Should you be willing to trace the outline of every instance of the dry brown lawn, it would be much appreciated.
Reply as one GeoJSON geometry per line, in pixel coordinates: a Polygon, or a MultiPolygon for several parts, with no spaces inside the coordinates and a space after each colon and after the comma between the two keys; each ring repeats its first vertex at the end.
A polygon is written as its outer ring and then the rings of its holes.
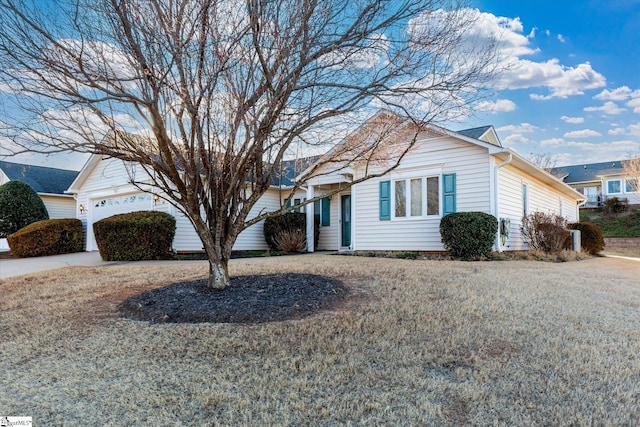
{"type": "Polygon", "coordinates": [[[530,261],[470,262],[370,258],[311,255],[307,256],[243,260],[232,263],[232,274],[299,272],[329,275],[343,280],[351,289],[351,299],[338,309],[298,320],[250,325],[210,324],[152,324],[118,318],[115,306],[133,293],[165,284],[203,277],[206,267],[190,265],[148,266],[76,267],[5,280],[0,285],[0,415],[33,416],[34,425],[360,425],[635,425],[640,421],[640,263],[621,259],[596,258],[572,263],[551,263],[530,261]]]}

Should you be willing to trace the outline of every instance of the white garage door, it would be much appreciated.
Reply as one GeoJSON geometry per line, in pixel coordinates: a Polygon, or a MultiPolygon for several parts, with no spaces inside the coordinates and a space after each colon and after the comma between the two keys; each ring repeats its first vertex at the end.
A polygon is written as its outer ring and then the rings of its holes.
{"type": "Polygon", "coordinates": [[[151,194],[145,193],[137,193],[125,195],[114,195],[109,197],[94,199],[89,203],[89,207],[87,220],[87,251],[98,250],[93,231],[93,223],[105,218],[118,214],[126,213],[136,211],[153,209],[153,199],[151,194]]]}

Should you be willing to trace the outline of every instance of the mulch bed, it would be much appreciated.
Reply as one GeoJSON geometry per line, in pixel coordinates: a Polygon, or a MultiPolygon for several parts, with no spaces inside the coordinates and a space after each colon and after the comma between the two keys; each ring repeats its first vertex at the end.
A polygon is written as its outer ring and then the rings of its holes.
{"type": "Polygon", "coordinates": [[[127,318],[158,323],[257,323],[301,318],[321,310],[333,307],[347,296],[348,290],[341,282],[333,278],[317,275],[288,273],[290,274],[240,276],[230,278],[231,285],[223,290],[211,290],[207,288],[207,281],[203,280],[179,283],[148,291],[130,298],[123,302],[118,309],[120,314],[127,318]]]}

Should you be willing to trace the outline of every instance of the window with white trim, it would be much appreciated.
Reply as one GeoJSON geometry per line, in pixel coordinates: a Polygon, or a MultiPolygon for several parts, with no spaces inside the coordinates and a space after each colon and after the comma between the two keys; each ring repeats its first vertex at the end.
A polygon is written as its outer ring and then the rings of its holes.
{"type": "Polygon", "coordinates": [[[431,176],[429,177],[419,177],[397,180],[393,181],[393,200],[394,204],[393,208],[394,218],[422,218],[430,216],[436,216],[440,214],[440,199],[439,176],[431,176]]]}
{"type": "Polygon", "coordinates": [[[636,178],[629,178],[625,180],[625,191],[626,193],[639,192],[640,190],[639,180],[636,178]]]}
{"type": "Polygon", "coordinates": [[[618,180],[611,180],[607,181],[607,194],[619,194],[622,192],[621,188],[622,188],[620,179],[616,179],[618,180]]]}

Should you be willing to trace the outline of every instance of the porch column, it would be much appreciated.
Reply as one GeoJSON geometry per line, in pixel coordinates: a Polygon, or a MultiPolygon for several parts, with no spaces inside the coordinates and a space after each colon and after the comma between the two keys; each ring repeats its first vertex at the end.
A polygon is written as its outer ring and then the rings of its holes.
{"type": "MultiPolygon", "coordinates": [[[[314,216],[315,218],[314,208],[314,204],[313,202],[306,205],[306,219],[307,251],[310,252],[314,252],[315,250],[314,243],[315,237],[314,216]]],[[[306,200],[312,200],[314,196],[314,186],[310,185],[307,188],[306,200]]]]}

